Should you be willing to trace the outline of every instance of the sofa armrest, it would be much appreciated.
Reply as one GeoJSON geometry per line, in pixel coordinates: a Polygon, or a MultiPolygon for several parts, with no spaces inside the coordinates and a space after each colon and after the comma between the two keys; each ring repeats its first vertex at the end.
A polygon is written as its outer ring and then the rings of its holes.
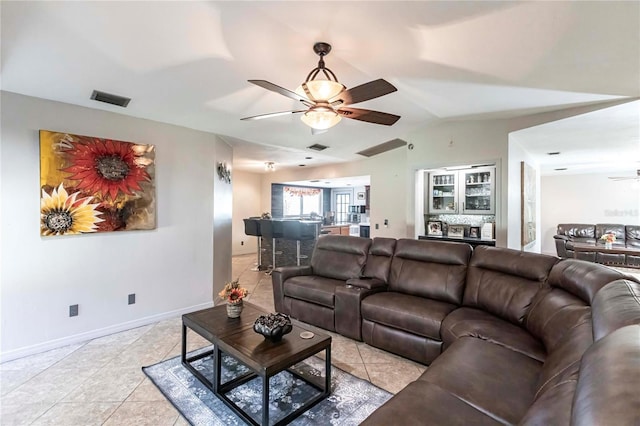
{"type": "Polygon", "coordinates": [[[563,258],[567,258],[568,256],[567,250],[566,248],[566,244],[569,239],[569,238],[563,235],[554,235],[556,249],[558,257],[563,258]]]}
{"type": "MultiPolygon", "coordinates": [[[[364,288],[353,285],[337,286],[335,294],[335,310],[334,308],[335,317],[334,321],[335,325],[335,331],[345,336],[362,342],[362,336],[361,332],[362,328],[361,301],[365,298],[376,293],[386,291],[386,284],[380,280],[375,280],[380,283],[384,284],[375,288],[364,288]]],[[[375,281],[373,280],[361,280],[368,282],[375,281]]]]}
{"type": "Polygon", "coordinates": [[[346,286],[351,286],[358,287],[364,289],[383,289],[387,287],[387,283],[379,279],[370,277],[362,277],[358,278],[352,278],[346,281],[346,286]]]}
{"type": "Polygon", "coordinates": [[[312,275],[313,271],[311,266],[287,266],[273,269],[272,274],[272,281],[274,300],[274,304],[276,312],[280,312],[289,315],[292,313],[285,311],[284,300],[284,291],[283,287],[285,282],[290,278],[297,276],[312,275]]]}

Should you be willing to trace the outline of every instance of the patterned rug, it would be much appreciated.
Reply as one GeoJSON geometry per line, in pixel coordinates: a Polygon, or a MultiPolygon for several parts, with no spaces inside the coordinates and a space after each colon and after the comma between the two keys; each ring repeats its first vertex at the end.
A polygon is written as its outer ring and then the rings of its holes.
{"type": "MultiPolygon", "coordinates": [[[[244,425],[244,422],[181,364],[179,356],[148,367],[142,367],[145,373],[167,398],[190,423],[197,426],[204,425],[244,425]]],[[[392,395],[364,380],[354,377],[332,365],[331,395],[294,420],[291,425],[358,425],[377,408],[389,399],[392,395]]],[[[287,371],[283,371],[270,379],[270,424],[274,424],[296,408],[303,402],[320,392],[314,388],[287,371]]],[[[262,379],[257,377],[230,392],[226,395],[259,423],[261,419],[261,401],[262,379]]],[[[316,357],[312,357],[294,366],[295,371],[305,377],[324,377],[324,361],[316,357]]],[[[229,356],[224,356],[222,370],[223,382],[249,371],[246,366],[229,356]]],[[[213,365],[212,357],[208,356],[193,363],[194,367],[212,381],[213,365]]],[[[189,356],[197,354],[201,350],[192,352],[189,356]]]]}

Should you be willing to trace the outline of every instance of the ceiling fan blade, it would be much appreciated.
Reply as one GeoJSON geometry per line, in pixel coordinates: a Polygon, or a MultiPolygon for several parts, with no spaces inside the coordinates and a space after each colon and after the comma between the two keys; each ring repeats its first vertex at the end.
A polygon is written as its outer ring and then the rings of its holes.
{"type": "Polygon", "coordinates": [[[358,103],[372,99],[395,92],[397,88],[383,79],[378,79],[355,87],[342,92],[331,101],[332,105],[336,106],[344,104],[347,105],[358,103]]]}
{"type": "Polygon", "coordinates": [[[400,116],[382,112],[365,109],[344,107],[336,110],[338,113],[347,118],[383,125],[392,125],[400,119],[400,116]]]}
{"type": "Polygon", "coordinates": [[[249,117],[241,118],[241,120],[258,120],[262,119],[269,118],[286,115],[291,114],[299,113],[307,111],[308,110],[297,110],[295,111],[287,111],[272,113],[258,115],[249,117]]]}
{"type": "Polygon", "coordinates": [[[247,80],[251,83],[261,87],[268,90],[275,92],[292,99],[307,103],[311,102],[309,99],[294,92],[264,80],[247,80]]]}

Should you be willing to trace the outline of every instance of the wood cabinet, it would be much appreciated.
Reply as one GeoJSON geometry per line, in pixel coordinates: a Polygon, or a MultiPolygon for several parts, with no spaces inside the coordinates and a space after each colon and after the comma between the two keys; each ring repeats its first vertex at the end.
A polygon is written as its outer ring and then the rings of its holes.
{"type": "Polygon", "coordinates": [[[425,211],[431,214],[477,214],[488,215],[495,214],[495,167],[480,167],[453,171],[425,173],[428,183],[427,195],[425,193],[425,211]]]}
{"type": "Polygon", "coordinates": [[[328,231],[329,234],[340,235],[349,235],[349,230],[350,226],[348,225],[335,225],[333,226],[323,226],[322,229],[324,231],[328,231]]]}

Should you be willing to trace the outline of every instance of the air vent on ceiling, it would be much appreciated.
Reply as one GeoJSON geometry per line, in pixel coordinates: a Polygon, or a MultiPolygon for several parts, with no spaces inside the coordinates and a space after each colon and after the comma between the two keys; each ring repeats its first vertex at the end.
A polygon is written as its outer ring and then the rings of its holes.
{"type": "Polygon", "coordinates": [[[127,106],[132,99],[100,91],[94,90],[92,94],[90,99],[114,105],[123,107],[127,107],[127,106]]]}
{"type": "Polygon", "coordinates": [[[312,145],[306,148],[308,148],[317,151],[322,151],[328,148],[328,146],[326,146],[319,144],[314,144],[312,145]]]}
{"type": "Polygon", "coordinates": [[[364,156],[369,157],[398,148],[399,147],[407,145],[407,142],[401,139],[396,138],[387,142],[380,144],[362,151],[356,153],[364,156]]]}

